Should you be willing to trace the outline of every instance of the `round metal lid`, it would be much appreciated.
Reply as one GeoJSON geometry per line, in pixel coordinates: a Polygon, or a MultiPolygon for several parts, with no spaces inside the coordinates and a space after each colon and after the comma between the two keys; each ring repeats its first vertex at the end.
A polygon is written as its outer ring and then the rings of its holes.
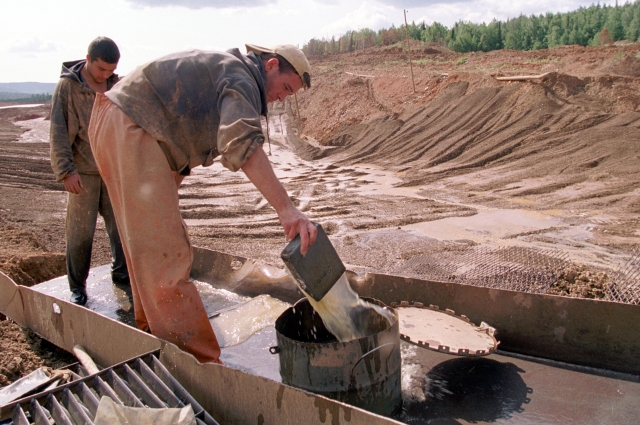
{"type": "Polygon", "coordinates": [[[425,306],[421,303],[411,303],[403,301],[399,303],[391,303],[391,307],[395,308],[399,317],[399,327],[401,339],[407,342],[435,351],[463,356],[481,356],[489,354],[497,349],[498,343],[494,337],[496,330],[483,322],[477,327],[464,315],[456,316],[454,311],[447,309],[443,311],[433,305],[425,306]]]}

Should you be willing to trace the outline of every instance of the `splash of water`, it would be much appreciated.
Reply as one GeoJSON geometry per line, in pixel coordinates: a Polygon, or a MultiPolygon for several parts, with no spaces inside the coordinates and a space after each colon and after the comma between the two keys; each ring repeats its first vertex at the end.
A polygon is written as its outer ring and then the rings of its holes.
{"type": "Polygon", "coordinates": [[[341,343],[364,337],[380,332],[392,325],[394,320],[393,314],[390,310],[368,302],[360,298],[350,285],[346,274],[343,274],[328,293],[318,302],[306,293],[305,294],[311,305],[320,316],[328,331],[332,333],[341,343]]]}

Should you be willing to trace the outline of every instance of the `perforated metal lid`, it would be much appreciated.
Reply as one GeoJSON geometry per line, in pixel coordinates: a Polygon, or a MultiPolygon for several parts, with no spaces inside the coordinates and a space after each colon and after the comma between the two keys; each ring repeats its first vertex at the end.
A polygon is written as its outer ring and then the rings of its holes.
{"type": "Polygon", "coordinates": [[[454,311],[448,309],[440,310],[438,306],[431,305],[427,306],[417,302],[413,303],[403,301],[398,303],[392,303],[391,307],[395,308],[399,316],[400,335],[402,340],[430,350],[462,356],[480,356],[487,355],[496,350],[499,343],[495,338],[496,330],[483,322],[477,327],[464,315],[456,316],[454,311]]]}

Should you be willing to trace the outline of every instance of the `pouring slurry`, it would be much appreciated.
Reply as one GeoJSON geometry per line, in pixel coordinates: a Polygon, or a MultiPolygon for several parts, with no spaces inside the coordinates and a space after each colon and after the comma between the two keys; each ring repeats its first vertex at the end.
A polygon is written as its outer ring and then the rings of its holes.
{"type": "Polygon", "coordinates": [[[386,319],[387,327],[391,326],[394,321],[393,315],[388,308],[382,307],[364,300],[350,287],[345,268],[320,224],[314,223],[318,231],[316,241],[309,249],[307,255],[303,257],[300,253],[300,240],[299,236],[289,243],[280,256],[286,264],[287,268],[315,311],[321,318],[327,330],[333,334],[339,342],[346,342],[367,336],[385,329],[380,329],[378,315],[386,319]]]}
{"type": "Polygon", "coordinates": [[[378,300],[361,298],[349,285],[344,266],[320,225],[314,223],[318,231],[316,240],[304,258],[300,253],[300,241],[298,236],[286,247],[281,256],[294,280],[306,296],[284,312],[276,321],[276,333],[278,346],[270,349],[273,354],[279,353],[280,375],[284,383],[332,398],[383,415],[390,415],[398,411],[402,405],[401,382],[401,358],[399,324],[396,312],[378,300]]]}

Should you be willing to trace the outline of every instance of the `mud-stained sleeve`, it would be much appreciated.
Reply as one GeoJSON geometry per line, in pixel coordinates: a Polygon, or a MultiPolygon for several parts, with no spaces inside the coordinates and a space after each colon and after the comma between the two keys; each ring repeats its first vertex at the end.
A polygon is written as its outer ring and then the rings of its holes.
{"type": "Polygon", "coordinates": [[[242,167],[256,149],[262,145],[264,141],[259,113],[260,97],[257,87],[245,79],[240,79],[233,81],[225,81],[221,86],[219,99],[220,123],[217,138],[217,149],[221,156],[220,163],[231,171],[236,171],[242,167]]]}
{"type": "Polygon", "coordinates": [[[56,86],[52,99],[52,104],[50,126],[50,149],[51,165],[57,181],[61,181],[68,176],[77,172],[73,159],[72,143],[75,139],[79,128],[77,116],[72,115],[76,113],[73,108],[73,104],[71,92],[71,81],[63,77],[56,86]]]}

